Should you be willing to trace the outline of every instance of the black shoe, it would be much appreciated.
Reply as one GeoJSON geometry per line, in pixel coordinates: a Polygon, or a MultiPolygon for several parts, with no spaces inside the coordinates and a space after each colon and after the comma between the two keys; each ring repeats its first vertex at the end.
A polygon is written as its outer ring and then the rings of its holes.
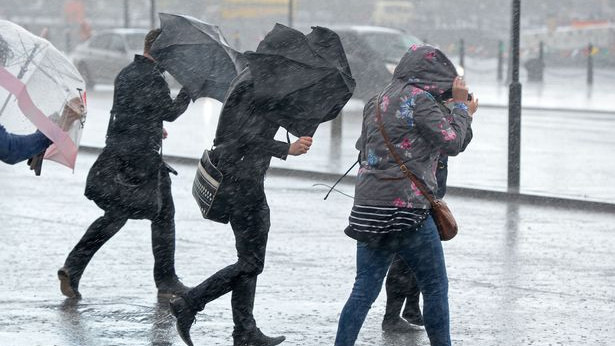
{"type": "Polygon", "coordinates": [[[405,320],[411,324],[416,325],[414,326],[419,326],[423,327],[424,325],[424,321],[422,316],[419,311],[418,315],[402,315],[405,320]]]}
{"type": "Polygon", "coordinates": [[[173,278],[159,282],[156,285],[158,289],[158,297],[165,297],[178,296],[187,292],[190,288],[186,286],[175,276],[173,278]]]}
{"type": "Polygon", "coordinates": [[[409,333],[418,330],[415,328],[408,322],[404,319],[400,317],[392,318],[387,318],[383,320],[382,324],[382,328],[384,332],[395,333],[409,333]]]}
{"type": "Polygon", "coordinates": [[[245,333],[233,333],[234,346],[272,346],[277,345],[285,341],[285,336],[271,337],[264,335],[258,328],[253,331],[245,333]]]}
{"type": "Polygon", "coordinates": [[[401,317],[410,323],[417,326],[424,326],[424,322],[418,300],[414,300],[411,304],[409,298],[401,315],[401,317]]]}
{"type": "Polygon", "coordinates": [[[193,346],[190,335],[190,329],[192,325],[195,321],[195,317],[196,313],[189,307],[185,300],[181,297],[175,297],[170,300],[170,311],[177,318],[176,324],[176,328],[181,339],[189,346],[193,346]]]}
{"type": "Polygon", "coordinates": [[[60,289],[63,295],[69,298],[80,299],[81,295],[78,290],[78,284],[79,284],[78,280],[71,276],[66,268],[64,266],[58,270],[57,274],[60,281],[60,289]]]}

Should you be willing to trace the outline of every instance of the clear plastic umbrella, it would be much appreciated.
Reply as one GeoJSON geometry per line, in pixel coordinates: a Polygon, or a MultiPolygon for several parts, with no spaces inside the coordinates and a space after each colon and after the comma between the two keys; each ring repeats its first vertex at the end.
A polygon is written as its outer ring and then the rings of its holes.
{"type": "Polygon", "coordinates": [[[85,82],[71,61],[48,41],[32,34],[23,28],[9,21],[0,20],[0,123],[13,133],[30,133],[36,128],[55,143],[46,150],[44,157],[74,169],[80,139],[85,119],[86,107],[85,82]]]}

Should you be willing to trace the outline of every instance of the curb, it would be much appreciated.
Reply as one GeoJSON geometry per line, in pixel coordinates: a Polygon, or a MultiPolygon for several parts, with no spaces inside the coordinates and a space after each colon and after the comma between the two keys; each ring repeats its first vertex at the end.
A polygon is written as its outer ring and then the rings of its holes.
{"type": "MultiPolygon", "coordinates": [[[[476,188],[453,186],[447,186],[447,193],[455,196],[496,201],[503,201],[531,205],[546,206],[565,209],[573,209],[586,210],[594,212],[615,213],[615,203],[569,198],[521,193],[508,193],[510,192],[476,188]]],[[[270,167],[267,173],[272,175],[298,178],[324,180],[331,182],[331,184],[341,177],[341,173],[330,173],[274,167],[270,167]]],[[[171,164],[192,165],[196,167],[199,159],[180,156],[169,155],[165,155],[165,160],[171,164]]],[[[79,151],[92,154],[99,154],[103,148],[88,146],[80,146],[79,151]]],[[[357,176],[347,175],[340,183],[352,183],[357,176]]]]}
{"type": "MultiPolygon", "coordinates": [[[[615,213],[615,203],[559,197],[538,195],[522,193],[510,193],[505,191],[501,191],[467,187],[453,186],[448,185],[446,193],[454,196],[496,201],[503,201],[529,205],[546,206],[564,209],[573,209],[586,210],[594,212],[615,213]]],[[[298,178],[328,180],[332,184],[343,174],[318,172],[271,167],[269,171],[271,175],[294,177],[298,178]]],[[[340,183],[353,183],[356,176],[348,175],[340,183]]],[[[197,160],[193,160],[195,165],[197,160]]]]}

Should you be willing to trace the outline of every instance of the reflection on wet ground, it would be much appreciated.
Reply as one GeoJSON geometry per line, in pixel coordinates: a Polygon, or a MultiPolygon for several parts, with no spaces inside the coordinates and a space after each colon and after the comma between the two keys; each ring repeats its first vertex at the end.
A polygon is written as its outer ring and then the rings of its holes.
{"type": "Polygon", "coordinates": [[[87,317],[82,318],[82,312],[84,308],[80,309],[79,300],[68,298],[59,306],[58,312],[60,319],[60,325],[59,332],[66,339],[66,344],[73,345],[89,345],[94,343],[94,340],[88,331],[87,322],[88,321],[87,317]]]}
{"type": "Polygon", "coordinates": [[[45,308],[57,309],[58,317],[57,331],[63,341],[61,345],[96,345],[103,344],[102,340],[107,340],[111,344],[139,330],[138,335],[143,334],[145,340],[149,340],[148,346],[173,346],[176,336],[175,321],[169,310],[169,298],[159,297],[154,305],[150,306],[121,303],[122,298],[118,297],[118,301],[114,303],[87,303],[81,300],[73,299],[66,299],[57,307],[49,306],[45,308]],[[131,329],[131,324],[136,324],[139,328],[131,329]],[[149,326],[149,330],[142,328],[144,326],[149,326]]]}
{"type": "Polygon", "coordinates": [[[175,320],[169,309],[169,298],[159,297],[154,312],[151,334],[151,346],[171,346],[176,335],[175,326],[175,320]]]}
{"type": "MultiPolygon", "coordinates": [[[[449,290],[452,338],[455,345],[482,346],[505,345],[609,345],[615,336],[613,312],[615,308],[615,252],[611,240],[615,215],[602,213],[447,196],[448,201],[461,227],[460,234],[453,240],[444,244],[450,286],[449,290]]],[[[60,294],[56,272],[73,246],[91,222],[101,215],[101,210],[83,197],[83,187],[87,171],[95,158],[90,155],[80,155],[74,175],[49,163],[42,177],[31,176],[23,166],[0,166],[0,191],[12,197],[0,200],[0,222],[3,226],[0,248],[0,266],[4,275],[0,284],[0,346],[86,346],[183,345],[174,329],[174,321],[168,310],[166,299],[157,299],[152,274],[150,223],[146,221],[131,221],[96,254],[81,280],[80,289],[84,299],[78,301],[66,300],[60,294]]],[[[258,282],[255,316],[264,333],[288,336],[284,345],[315,346],[332,345],[340,311],[350,292],[355,274],[355,244],[343,234],[353,200],[336,193],[323,202],[326,190],[312,184],[329,182],[269,175],[266,181],[268,200],[272,213],[266,267],[258,282]]],[[[191,194],[194,166],[176,165],[179,175],[173,178],[177,236],[176,267],[184,283],[194,285],[236,259],[232,233],[228,226],[203,220],[191,194]]],[[[232,343],[232,317],[228,295],[207,305],[192,328],[192,335],[196,345],[228,345],[232,343]]],[[[429,345],[423,330],[404,336],[382,334],[381,327],[385,296],[381,293],[366,320],[356,346],[429,345]]],[[[342,184],[338,189],[352,193],[352,185],[342,184]]]]}

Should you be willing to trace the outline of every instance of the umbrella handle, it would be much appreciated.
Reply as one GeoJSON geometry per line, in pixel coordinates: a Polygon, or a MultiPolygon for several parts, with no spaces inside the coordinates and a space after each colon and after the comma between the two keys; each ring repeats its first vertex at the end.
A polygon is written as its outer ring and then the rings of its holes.
{"type": "Polygon", "coordinates": [[[44,159],[45,150],[43,150],[43,151],[30,158],[27,162],[30,168],[30,170],[34,170],[36,176],[40,176],[42,167],[43,157],[44,159]]]}
{"type": "Polygon", "coordinates": [[[3,105],[0,111],[0,116],[2,115],[12,95],[10,92],[9,94],[5,100],[3,105]]]}

